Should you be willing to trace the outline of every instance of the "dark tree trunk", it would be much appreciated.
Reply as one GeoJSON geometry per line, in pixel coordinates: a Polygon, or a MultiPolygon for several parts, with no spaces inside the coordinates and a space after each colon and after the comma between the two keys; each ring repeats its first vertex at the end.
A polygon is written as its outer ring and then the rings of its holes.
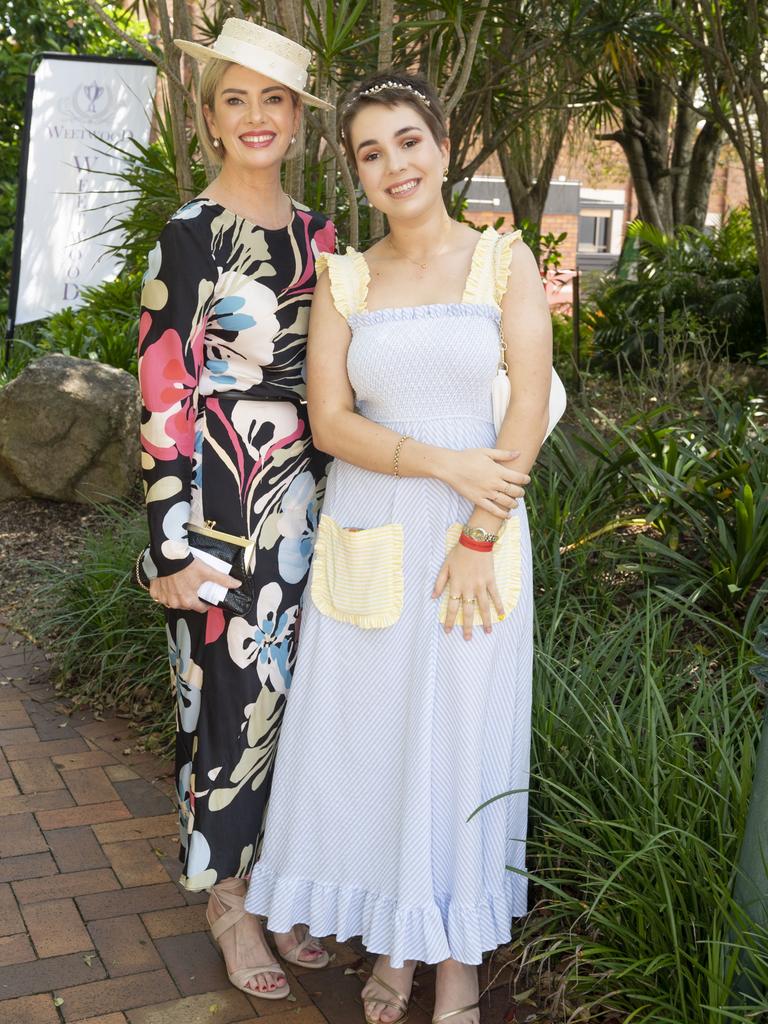
{"type": "Polygon", "coordinates": [[[696,81],[694,75],[690,74],[680,84],[678,96],[677,115],[674,125],[672,145],[671,166],[674,176],[672,180],[672,203],[673,221],[675,225],[686,223],[687,197],[691,171],[691,162],[695,137],[697,116],[691,107],[695,97],[696,81]]]}
{"type": "Polygon", "coordinates": [[[686,223],[702,230],[705,221],[710,191],[723,133],[713,122],[707,121],[698,133],[696,126],[701,115],[694,110],[698,79],[690,75],[673,86],[654,76],[643,79],[622,110],[622,126],[620,130],[597,138],[616,140],[625,153],[637,197],[639,218],[668,234],[678,226],[686,223]]]}
{"type": "Polygon", "coordinates": [[[700,230],[704,229],[711,189],[719,153],[724,140],[724,133],[716,123],[707,121],[701,129],[693,147],[685,199],[685,205],[680,223],[689,224],[700,230]]]}
{"type": "Polygon", "coordinates": [[[562,147],[570,118],[567,112],[545,128],[546,138],[525,141],[514,135],[498,148],[498,154],[506,186],[510,196],[515,223],[519,225],[523,220],[527,220],[539,229],[547,198],[552,174],[562,147]]]}

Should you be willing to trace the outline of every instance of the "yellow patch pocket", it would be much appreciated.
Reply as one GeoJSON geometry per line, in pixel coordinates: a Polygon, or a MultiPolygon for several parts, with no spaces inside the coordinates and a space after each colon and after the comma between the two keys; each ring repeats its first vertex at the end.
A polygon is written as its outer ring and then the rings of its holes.
{"type": "MultiPolygon", "coordinates": [[[[521,566],[520,521],[515,517],[506,521],[498,541],[494,545],[492,554],[497,589],[501,600],[505,615],[509,614],[516,606],[519,598],[521,586],[521,566]]],[[[446,536],[446,554],[450,552],[458,542],[463,524],[455,523],[448,530],[446,536]]],[[[445,623],[449,596],[450,580],[443,593],[439,613],[439,621],[445,623]]],[[[473,625],[482,625],[482,619],[477,605],[475,605],[473,625]]],[[[492,602],[491,602],[491,621],[501,621],[492,602]]],[[[461,626],[462,616],[460,609],[456,621],[461,626]]]]}
{"type": "Polygon", "coordinates": [[[393,625],[402,613],[404,588],[403,571],[403,528],[401,524],[389,524],[368,529],[343,528],[324,513],[320,518],[313,556],[311,594],[313,602],[322,613],[332,618],[364,628],[381,628],[393,625]]]}

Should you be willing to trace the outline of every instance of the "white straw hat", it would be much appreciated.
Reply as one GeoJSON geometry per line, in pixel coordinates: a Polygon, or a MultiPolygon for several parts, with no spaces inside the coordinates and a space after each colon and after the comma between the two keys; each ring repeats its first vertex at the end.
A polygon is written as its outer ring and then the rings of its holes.
{"type": "Polygon", "coordinates": [[[202,61],[219,59],[235,63],[260,73],[290,88],[309,104],[326,109],[334,109],[331,104],[305,91],[311,54],[309,50],[277,33],[243,19],[229,18],[225,22],[221,33],[210,47],[184,39],[174,39],[176,47],[202,61]]]}

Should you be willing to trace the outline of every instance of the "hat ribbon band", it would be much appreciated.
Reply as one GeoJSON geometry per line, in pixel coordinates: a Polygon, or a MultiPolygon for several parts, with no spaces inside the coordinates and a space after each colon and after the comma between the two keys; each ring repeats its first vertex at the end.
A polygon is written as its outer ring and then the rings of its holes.
{"type": "Polygon", "coordinates": [[[304,91],[307,79],[307,71],[302,69],[294,62],[276,55],[268,50],[243,40],[227,38],[221,35],[213,44],[212,48],[217,55],[252,68],[267,77],[271,77],[292,89],[304,91]]]}

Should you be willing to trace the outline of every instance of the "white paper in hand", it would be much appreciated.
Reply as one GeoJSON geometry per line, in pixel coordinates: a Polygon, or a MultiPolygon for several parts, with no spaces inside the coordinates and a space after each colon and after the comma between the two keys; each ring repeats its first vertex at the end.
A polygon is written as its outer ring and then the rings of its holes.
{"type": "MultiPolygon", "coordinates": [[[[228,589],[222,585],[211,581],[204,581],[198,589],[198,597],[210,604],[218,606],[225,597],[228,589]]],[[[218,557],[190,545],[190,551],[194,557],[202,561],[213,568],[225,574],[229,574],[232,566],[218,557]]]]}

